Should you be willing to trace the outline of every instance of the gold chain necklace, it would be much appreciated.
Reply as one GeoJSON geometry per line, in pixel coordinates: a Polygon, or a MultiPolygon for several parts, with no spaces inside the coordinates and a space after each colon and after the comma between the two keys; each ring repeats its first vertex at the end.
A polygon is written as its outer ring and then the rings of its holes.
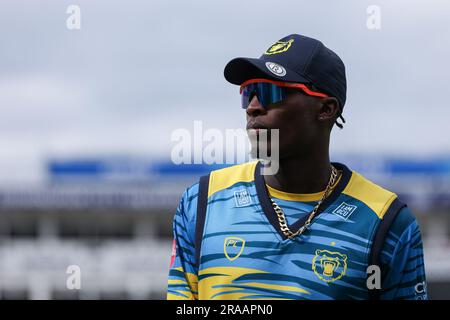
{"type": "Polygon", "coordinates": [[[337,179],[338,175],[338,171],[332,164],[331,166],[332,170],[328,184],[322,197],[320,201],[316,205],[311,212],[307,220],[302,227],[297,230],[296,232],[292,232],[288,227],[285,215],[283,211],[276,202],[271,199],[272,205],[278,217],[280,228],[283,233],[287,238],[291,239],[297,236],[302,234],[309,226],[311,222],[315,216],[318,209],[321,204],[329,194],[331,190],[331,188],[334,184],[337,179]]]}

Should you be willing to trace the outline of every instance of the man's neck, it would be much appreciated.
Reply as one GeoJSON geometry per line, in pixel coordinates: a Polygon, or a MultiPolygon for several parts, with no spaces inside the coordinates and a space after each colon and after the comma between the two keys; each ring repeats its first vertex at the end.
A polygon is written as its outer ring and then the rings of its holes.
{"type": "Polygon", "coordinates": [[[318,157],[312,157],[307,159],[295,157],[280,160],[278,172],[274,175],[268,175],[264,176],[265,182],[271,187],[278,190],[291,193],[314,193],[324,191],[330,178],[331,170],[331,166],[328,154],[326,156],[318,157]]]}

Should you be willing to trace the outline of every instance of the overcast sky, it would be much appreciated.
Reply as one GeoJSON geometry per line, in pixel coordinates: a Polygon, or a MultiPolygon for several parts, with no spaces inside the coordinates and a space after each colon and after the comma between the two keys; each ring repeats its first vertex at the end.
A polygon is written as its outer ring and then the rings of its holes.
{"type": "Polygon", "coordinates": [[[26,181],[40,176],[46,159],[53,157],[127,155],[169,157],[172,131],[178,128],[193,129],[193,120],[204,120],[204,128],[244,128],[246,115],[239,107],[238,89],[223,79],[223,68],[230,59],[238,56],[259,57],[272,43],[286,35],[296,33],[317,38],[340,55],[346,65],[348,85],[347,99],[344,114],[347,121],[344,130],[334,129],[332,140],[331,153],[398,154],[418,156],[450,153],[449,129],[450,107],[447,96],[450,89],[448,76],[450,69],[450,2],[445,0],[415,1],[408,0],[366,1],[361,0],[319,1],[269,1],[265,0],[189,1],[177,0],[121,1],[1,0],[0,8],[0,180],[26,181]],[[81,30],[66,29],[67,7],[72,4],[80,5],[81,13],[81,30]],[[368,5],[377,5],[381,10],[381,30],[369,30],[366,25],[368,5]]]}

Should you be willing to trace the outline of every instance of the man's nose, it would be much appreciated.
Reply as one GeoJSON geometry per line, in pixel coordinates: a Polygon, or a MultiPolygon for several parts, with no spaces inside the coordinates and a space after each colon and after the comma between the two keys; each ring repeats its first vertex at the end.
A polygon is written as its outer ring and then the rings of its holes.
{"type": "Polygon", "coordinates": [[[246,110],[246,111],[249,116],[253,116],[253,117],[258,115],[265,114],[266,113],[266,109],[261,105],[256,95],[254,95],[251,100],[246,110]]]}

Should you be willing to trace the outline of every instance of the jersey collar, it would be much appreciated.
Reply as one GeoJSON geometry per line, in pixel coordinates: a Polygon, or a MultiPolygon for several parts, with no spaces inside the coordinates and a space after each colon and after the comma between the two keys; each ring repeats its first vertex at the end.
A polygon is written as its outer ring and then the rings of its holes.
{"type": "MultiPolygon", "coordinates": [[[[271,224],[282,238],[284,240],[288,239],[283,233],[280,228],[276,213],[273,208],[263,175],[261,173],[262,163],[258,162],[255,168],[254,175],[254,179],[258,198],[264,213],[271,224]]],[[[343,163],[332,162],[333,166],[337,169],[342,171],[342,175],[340,178],[338,183],[331,193],[320,206],[313,221],[326,209],[333,203],[346,187],[351,177],[352,173],[343,163]]],[[[298,230],[306,221],[309,215],[307,215],[298,220],[293,224],[289,226],[291,230],[298,230]]],[[[307,229],[304,233],[308,233],[307,229]]]]}

